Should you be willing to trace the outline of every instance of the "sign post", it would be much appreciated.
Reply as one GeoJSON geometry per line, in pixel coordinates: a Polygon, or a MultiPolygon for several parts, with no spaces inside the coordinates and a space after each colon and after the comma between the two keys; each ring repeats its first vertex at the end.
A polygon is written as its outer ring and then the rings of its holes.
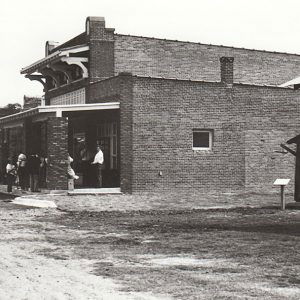
{"type": "Polygon", "coordinates": [[[285,210],[285,202],[284,191],[284,187],[289,183],[290,179],[276,179],[274,183],[273,184],[273,185],[280,186],[281,188],[281,210],[285,210]]]}

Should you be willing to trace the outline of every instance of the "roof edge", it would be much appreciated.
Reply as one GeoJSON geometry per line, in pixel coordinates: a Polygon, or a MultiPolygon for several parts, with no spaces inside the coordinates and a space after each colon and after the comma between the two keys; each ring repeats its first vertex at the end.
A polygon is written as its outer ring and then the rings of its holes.
{"type": "Polygon", "coordinates": [[[60,49],[65,47],[65,45],[82,36],[86,35],[86,32],[85,31],[76,36],[68,40],[61,44],[60,44],[56,47],[51,50],[51,53],[56,52],[54,51],[60,50],[60,49]]]}
{"type": "Polygon", "coordinates": [[[258,52],[266,53],[281,54],[289,55],[300,56],[300,54],[296,53],[292,53],[280,51],[274,51],[258,49],[252,49],[248,48],[231,46],[223,45],[209,44],[205,43],[188,41],[184,41],[172,39],[168,39],[152,37],[143,36],[126,34],[122,34],[116,33],[115,36],[127,36],[132,37],[143,38],[151,40],[158,40],[162,41],[175,42],[184,43],[201,45],[205,46],[209,46],[227,48],[241,50],[253,51],[258,52]]]}
{"type": "MultiPolygon", "coordinates": [[[[205,83],[221,84],[223,85],[225,84],[220,81],[214,81],[202,80],[188,79],[184,79],[171,77],[167,78],[168,77],[163,77],[155,76],[157,77],[151,76],[131,75],[130,76],[138,78],[155,79],[165,80],[184,81],[192,82],[205,83]]],[[[277,85],[265,84],[244,83],[242,82],[233,82],[233,86],[234,85],[251,86],[258,87],[277,88],[279,89],[290,90],[294,90],[293,88],[287,87],[282,87],[277,85]]],[[[115,77],[119,76],[118,74],[117,76],[113,76],[115,77]]]]}

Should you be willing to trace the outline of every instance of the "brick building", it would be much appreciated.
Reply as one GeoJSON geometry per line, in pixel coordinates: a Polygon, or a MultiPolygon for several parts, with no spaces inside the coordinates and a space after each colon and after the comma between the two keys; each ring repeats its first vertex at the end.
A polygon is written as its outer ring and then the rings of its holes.
{"type": "Polygon", "coordinates": [[[100,17],[87,17],[85,32],[62,44],[47,42],[45,57],[22,69],[21,73],[31,80],[38,80],[44,87],[45,105],[36,107],[21,113],[0,119],[2,145],[1,152],[2,161],[20,150],[10,146],[10,133],[18,127],[22,148],[27,152],[43,153],[48,159],[47,174],[47,189],[67,189],[67,181],[65,160],[68,152],[74,159],[75,171],[80,174],[79,151],[84,143],[92,155],[97,144],[103,145],[105,160],[103,184],[107,187],[119,187],[125,193],[182,191],[193,192],[271,191],[274,179],[282,176],[292,178],[294,174],[294,159],[282,151],[279,144],[291,136],[298,134],[300,123],[299,114],[300,92],[296,83],[286,87],[285,83],[300,75],[300,55],[176,41],[116,34],[112,28],[106,28],[104,19],[100,17]]]}

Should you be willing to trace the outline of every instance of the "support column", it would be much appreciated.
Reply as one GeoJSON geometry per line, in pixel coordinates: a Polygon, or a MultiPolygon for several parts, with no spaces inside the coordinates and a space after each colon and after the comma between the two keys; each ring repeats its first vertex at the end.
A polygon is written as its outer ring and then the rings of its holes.
{"type": "Polygon", "coordinates": [[[68,186],[67,173],[67,163],[66,163],[68,151],[68,122],[67,118],[63,117],[49,117],[47,123],[47,156],[48,160],[47,171],[47,188],[50,190],[66,190],[68,186]]]}
{"type": "Polygon", "coordinates": [[[296,159],[295,176],[295,186],[294,199],[296,202],[300,202],[300,144],[297,144],[296,159]]]}
{"type": "Polygon", "coordinates": [[[33,149],[34,141],[34,137],[32,133],[32,123],[31,119],[27,119],[24,121],[23,130],[23,135],[24,141],[23,145],[24,149],[17,149],[22,151],[27,154],[28,154],[32,153],[33,149]]]}
{"type": "Polygon", "coordinates": [[[129,73],[119,73],[120,93],[120,146],[120,185],[122,193],[132,193],[133,191],[134,180],[133,167],[133,76],[129,73]]]}
{"type": "Polygon", "coordinates": [[[7,159],[7,143],[4,143],[4,130],[2,127],[0,130],[0,167],[1,181],[2,183],[4,178],[5,172],[6,168],[5,170],[7,159]]]}

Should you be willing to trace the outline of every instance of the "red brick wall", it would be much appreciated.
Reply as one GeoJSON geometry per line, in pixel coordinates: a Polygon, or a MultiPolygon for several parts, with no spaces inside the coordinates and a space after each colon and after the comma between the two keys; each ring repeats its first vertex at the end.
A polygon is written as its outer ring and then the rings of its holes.
{"type": "Polygon", "coordinates": [[[96,18],[91,18],[89,22],[89,37],[88,35],[90,49],[89,52],[89,78],[90,82],[94,82],[103,79],[114,76],[114,29],[105,28],[105,22],[96,18]]]}
{"type": "Polygon", "coordinates": [[[219,57],[226,56],[234,57],[234,82],[278,85],[298,76],[300,72],[300,56],[296,55],[253,50],[218,46],[157,39],[116,34],[115,37],[115,74],[122,72],[131,72],[135,75],[146,76],[197,80],[216,81],[220,81],[220,72],[219,57]]]}
{"type": "Polygon", "coordinates": [[[120,143],[120,181],[121,191],[127,193],[133,193],[133,186],[132,184],[135,176],[134,171],[134,165],[133,160],[134,154],[133,150],[134,144],[133,140],[135,134],[133,130],[134,126],[133,121],[134,110],[133,101],[133,79],[131,75],[123,75],[119,76],[120,92],[120,143]]]}
{"type": "Polygon", "coordinates": [[[68,150],[68,138],[67,134],[68,128],[68,122],[66,118],[49,117],[47,123],[47,156],[48,160],[47,171],[47,188],[51,190],[65,190],[68,188],[67,179],[67,166],[66,162],[68,150]]]}
{"type": "Polygon", "coordinates": [[[240,85],[235,87],[235,97],[242,100],[241,111],[243,108],[246,122],[245,127],[245,168],[246,180],[245,185],[247,189],[258,191],[264,191],[277,190],[271,186],[276,178],[292,178],[291,182],[287,187],[289,191],[293,191],[294,184],[295,162],[294,155],[281,153],[283,149],[279,145],[295,135],[299,134],[300,122],[299,114],[300,92],[296,90],[290,90],[277,88],[273,88],[249,86],[242,86],[240,85]]]}
{"type": "Polygon", "coordinates": [[[89,67],[90,65],[89,72],[89,78],[90,82],[94,82],[100,80],[113,76],[114,76],[114,41],[92,40],[90,42],[89,67]]]}
{"type": "Polygon", "coordinates": [[[168,191],[176,189],[183,191],[210,191],[242,189],[244,185],[244,174],[243,145],[239,144],[242,138],[240,116],[236,113],[237,107],[236,101],[231,95],[231,90],[220,84],[207,83],[203,84],[196,82],[167,80],[140,78],[135,78],[134,90],[133,119],[133,191],[154,191],[163,190],[168,191]],[[214,129],[214,144],[213,151],[192,151],[192,135],[193,129],[214,129]],[[161,170],[163,176],[158,176],[161,170]]]}
{"type": "Polygon", "coordinates": [[[87,95],[86,101],[88,103],[115,102],[120,100],[120,92],[119,79],[118,77],[114,77],[109,79],[100,81],[89,85],[86,91],[87,95]]]}
{"type": "Polygon", "coordinates": [[[88,93],[88,100],[90,103],[113,102],[117,101],[120,102],[120,109],[118,113],[119,117],[119,141],[118,141],[120,157],[119,156],[120,174],[121,181],[120,183],[122,192],[131,193],[132,189],[133,164],[132,159],[133,153],[132,149],[133,121],[132,117],[133,113],[132,98],[133,100],[132,87],[132,76],[128,74],[121,74],[120,76],[98,82],[89,86],[88,93]]]}
{"type": "Polygon", "coordinates": [[[295,135],[300,125],[298,120],[300,95],[298,91],[275,88],[259,87],[244,85],[236,85],[232,88],[216,83],[205,83],[143,78],[134,77],[133,96],[133,106],[132,127],[133,152],[132,191],[168,191],[176,189],[183,191],[219,192],[248,190],[269,192],[275,189],[271,186],[275,178],[282,177],[294,178],[294,157],[289,154],[281,154],[274,151],[281,151],[280,143],[295,135]],[[192,129],[214,129],[213,151],[196,151],[192,150],[192,129]],[[158,176],[160,170],[163,176],[158,176]]]}

